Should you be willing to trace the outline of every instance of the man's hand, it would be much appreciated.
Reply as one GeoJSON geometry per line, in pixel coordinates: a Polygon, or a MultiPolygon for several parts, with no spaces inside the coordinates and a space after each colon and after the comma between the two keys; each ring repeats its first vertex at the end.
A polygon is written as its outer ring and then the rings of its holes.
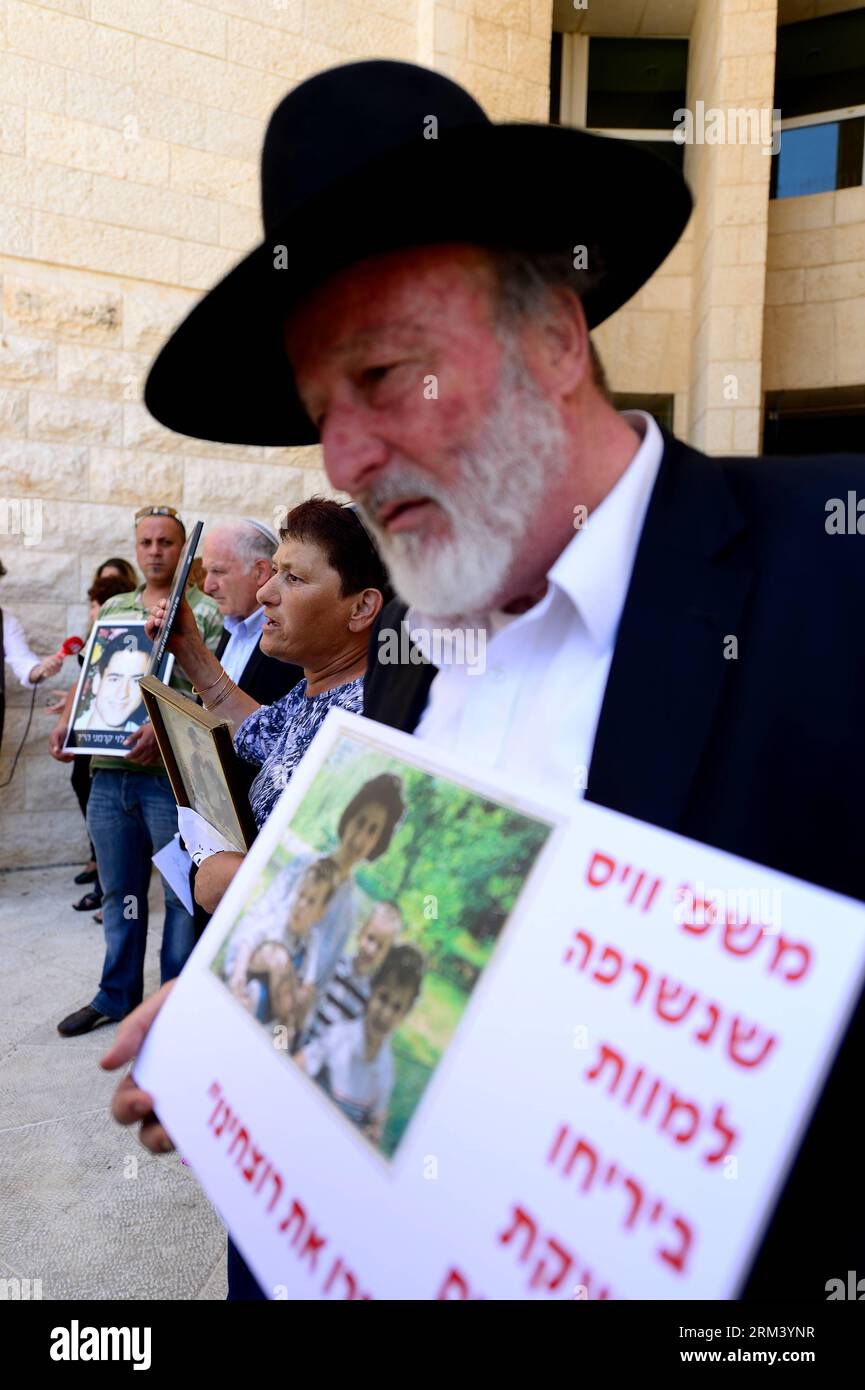
{"type": "Polygon", "coordinates": [[[64,711],[66,703],[66,692],[59,690],[52,692],[45,704],[45,709],[47,713],[53,714],[58,716],[64,711]]]}
{"type": "Polygon", "coordinates": [[[56,725],[49,736],[48,744],[51,755],[58,761],[65,763],[74,762],[74,755],[62,751],[68,730],[68,726],[64,721],[56,725]]]}
{"type": "Polygon", "coordinates": [[[221,900],[231,881],[243,862],[245,855],[234,851],[225,851],[210,856],[202,861],[195,876],[195,899],[208,913],[213,913],[221,900]]]}
{"type": "MultiPolygon", "coordinates": [[[[111,1108],[114,1118],[122,1125],[132,1125],[140,1122],[139,1139],[144,1146],[156,1154],[173,1150],[174,1145],[153,1111],[153,1099],[138,1087],[131,1074],[127,1073],[119,1083],[114,1093],[111,1108]]],[[[148,1030],[176,981],[172,980],[163,985],[158,992],[145,1001],[123,1020],[119,1026],[113,1045],[100,1061],[100,1066],[107,1071],[115,1070],[133,1060],[140,1050],[148,1030]]]]}
{"type": "Polygon", "coordinates": [[[151,722],[146,722],[140,728],[129,735],[124,743],[131,749],[130,757],[132,761],[147,765],[159,762],[160,754],[154,731],[151,722]]]}

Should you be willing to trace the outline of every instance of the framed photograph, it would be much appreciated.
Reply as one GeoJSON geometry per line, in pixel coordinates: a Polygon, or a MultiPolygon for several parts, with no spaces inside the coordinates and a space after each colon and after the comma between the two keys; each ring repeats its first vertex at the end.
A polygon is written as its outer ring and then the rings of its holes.
{"type": "Polygon", "coordinates": [[[241,852],[250,847],[258,831],[239,775],[238,760],[234,751],[230,726],[199,704],[169,687],[154,676],[143,676],[141,689],[178,806],[191,807],[241,852]]]}
{"type": "Polygon", "coordinates": [[[168,666],[163,672],[162,667],[168,641],[181,597],[185,592],[198,543],[203,529],[203,522],[199,520],[194,525],[182,549],[175,572],[165,611],[165,620],[154,644],[145,674],[149,676],[156,676],[168,680],[168,666]]]}
{"type": "MultiPolygon", "coordinates": [[[[121,614],[94,624],[87,643],[64,749],[72,754],[128,757],[131,750],[125,745],[128,736],[146,722],[149,716],[142,699],[140,684],[151,653],[152,645],[145,632],[145,619],[121,614]]],[[[166,671],[168,676],[174,661],[171,656],[166,671]]]]}

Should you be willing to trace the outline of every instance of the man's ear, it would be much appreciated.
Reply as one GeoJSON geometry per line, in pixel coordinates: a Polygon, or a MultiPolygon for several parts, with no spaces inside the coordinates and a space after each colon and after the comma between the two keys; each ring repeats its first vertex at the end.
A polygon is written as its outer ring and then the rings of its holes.
{"type": "Polygon", "coordinates": [[[524,339],[525,357],[536,380],[552,397],[568,397],[586,379],[592,376],[588,329],[583,308],[578,296],[568,286],[550,288],[543,312],[528,325],[524,339]]]}
{"type": "Polygon", "coordinates": [[[375,621],[383,605],[383,597],[380,591],[374,588],[367,588],[356,595],[353,601],[348,625],[350,631],[359,633],[370,628],[375,621]]]}
{"type": "Polygon", "coordinates": [[[261,557],[255,560],[252,571],[256,582],[256,591],[262,587],[272,575],[272,568],[271,561],[261,557]]]}
{"type": "Polygon", "coordinates": [[[94,696],[97,694],[101,684],[102,677],[101,672],[97,670],[94,674],[91,685],[92,692],[94,696]]]}

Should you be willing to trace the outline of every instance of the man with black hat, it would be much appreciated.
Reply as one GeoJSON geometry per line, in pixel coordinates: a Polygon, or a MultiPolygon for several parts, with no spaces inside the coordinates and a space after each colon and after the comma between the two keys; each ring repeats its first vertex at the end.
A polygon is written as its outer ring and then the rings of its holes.
{"type": "MultiPolygon", "coordinates": [[[[865,602],[865,572],[850,548],[825,532],[825,499],[857,487],[865,458],[713,459],[685,446],[641,412],[618,415],[607,398],[588,332],[633,296],[675,245],[691,213],[691,196],[679,173],[633,145],[561,127],[493,125],[467,93],[443,76],[401,63],[352,63],[304,83],[282,102],[270,121],[261,162],[265,240],[195,308],[156,359],[145,400],[161,423],[192,436],[246,444],[321,444],[329,480],[355,498],[402,597],[384,611],[373,640],[365,693],[367,715],[522,777],[527,787],[567,792],[853,896],[865,898],[860,809],[865,772],[865,660],[850,636],[865,602]],[[379,645],[406,624],[421,655],[433,650],[436,625],[475,627],[486,637],[486,679],[455,665],[378,662],[379,645]]],[[[852,1178],[827,1175],[857,1070],[863,1027],[860,1007],[747,1287],[749,1292],[818,1297],[836,1270],[865,1266],[864,1201],[852,1178]]],[[[130,1124],[147,1099],[130,1083],[115,1096],[115,1115],[130,1124]]],[[[155,1007],[151,1002],[124,1036],[111,1064],[131,1054],[155,1007]]],[[[168,1140],[151,1114],[141,1139],[156,1150],[168,1140]]]]}

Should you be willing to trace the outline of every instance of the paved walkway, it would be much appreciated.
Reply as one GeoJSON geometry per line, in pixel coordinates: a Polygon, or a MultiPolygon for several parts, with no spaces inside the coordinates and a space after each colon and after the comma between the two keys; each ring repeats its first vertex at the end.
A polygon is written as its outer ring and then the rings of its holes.
{"type": "MultiPolygon", "coordinates": [[[[115,1030],[106,1026],[82,1038],[62,1039],[55,1028],[61,1017],[91,1000],[99,978],[103,952],[102,929],[89,914],[74,912],[71,905],[83,891],[71,881],[80,865],[47,870],[0,872],[0,1279],[41,1280],[43,1299],[223,1299],[225,1295],[225,1240],[223,1228],[192,1175],[176,1154],[156,1158],[111,1119],[108,1106],[115,1079],[96,1066],[115,1030]]],[[[153,890],[144,993],[158,987],[158,954],[162,914],[158,888],[153,890]]]]}

